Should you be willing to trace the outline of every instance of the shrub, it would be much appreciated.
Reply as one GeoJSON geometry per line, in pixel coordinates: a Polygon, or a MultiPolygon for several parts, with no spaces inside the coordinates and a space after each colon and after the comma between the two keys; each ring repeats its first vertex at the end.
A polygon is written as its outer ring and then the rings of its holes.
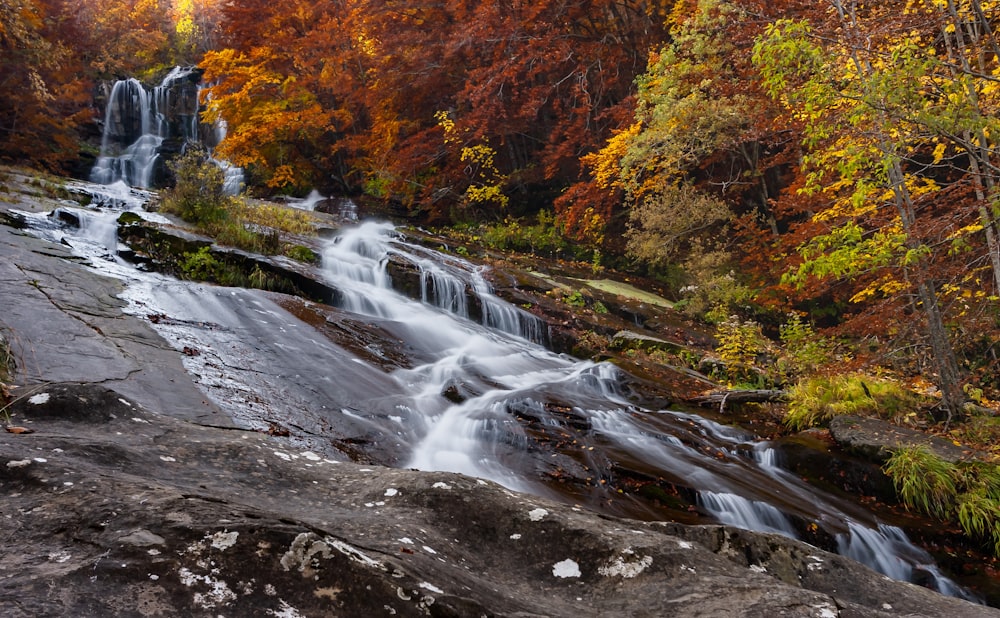
{"type": "Polygon", "coordinates": [[[908,508],[916,508],[926,513],[940,517],[947,516],[958,494],[954,478],[955,470],[954,466],[935,455],[923,445],[897,449],[884,466],[884,471],[893,481],[900,498],[908,508]]]}
{"type": "Polygon", "coordinates": [[[580,291],[574,291],[568,295],[563,298],[563,302],[569,305],[574,307],[581,308],[586,306],[586,299],[580,291]]]}
{"type": "Polygon", "coordinates": [[[893,381],[872,379],[858,374],[810,377],[801,380],[788,391],[789,403],[784,421],[791,429],[800,430],[825,423],[835,416],[851,414],[868,415],[873,414],[888,418],[894,418],[919,406],[920,401],[916,395],[893,381]]]}
{"type": "Polygon", "coordinates": [[[280,233],[309,234],[314,231],[312,214],[301,210],[269,204],[251,204],[245,198],[225,195],[224,175],[221,169],[207,160],[205,152],[196,146],[189,146],[189,151],[169,164],[176,177],[175,186],[164,192],[161,207],[165,212],[175,214],[216,239],[219,243],[259,253],[270,254],[278,253],[281,247],[280,233]]]}
{"type": "Polygon", "coordinates": [[[570,251],[570,246],[563,236],[561,230],[555,223],[553,216],[547,211],[540,211],[537,216],[537,223],[533,225],[522,225],[521,221],[508,217],[500,224],[484,226],[481,231],[481,240],[488,246],[495,249],[509,251],[519,251],[542,255],[557,256],[570,251]]]}
{"type": "Polygon", "coordinates": [[[761,378],[754,366],[757,358],[768,350],[768,342],[762,333],[760,325],[753,321],[742,321],[734,315],[717,326],[715,334],[717,342],[715,350],[724,366],[726,375],[731,382],[760,382],[761,378]]]}
{"type": "Polygon", "coordinates": [[[163,193],[161,209],[167,212],[172,213],[191,223],[207,229],[219,224],[228,218],[228,206],[231,198],[226,195],[224,188],[224,173],[219,167],[208,161],[207,154],[202,148],[191,145],[185,154],[168,164],[175,175],[176,181],[174,186],[163,193]]]}
{"type": "Polygon", "coordinates": [[[182,274],[185,278],[197,281],[209,281],[218,282],[224,270],[224,265],[215,258],[211,253],[209,247],[203,247],[197,251],[185,253],[178,265],[182,274]]]}
{"type": "Polygon", "coordinates": [[[779,371],[786,376],[815,373],[818,369],[830,363],[832,356],[832,346],[828,340],[817,336],[810,325],[802,320],[798,315],[792,314],[787,322],[779,328],[779,334],[783,347],[783,352],[778,361],[779,371]]]}

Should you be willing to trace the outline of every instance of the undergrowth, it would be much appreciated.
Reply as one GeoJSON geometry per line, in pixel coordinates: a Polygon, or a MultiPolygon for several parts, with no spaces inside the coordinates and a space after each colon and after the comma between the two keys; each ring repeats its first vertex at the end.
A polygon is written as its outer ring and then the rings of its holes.
{"type": "Polygon", "coordinates": [[[839,375],[810,377],[802,379],[788,390],[788,408],[784,421],[792,430],[801,430],[828,423],[833,417],[841,415],[855,415],[876,416],[891,420],[897,419],[918,408],[921,402],[918,396],[897,382],[873,378],[859,374],[845,374],[839,375]]]}
{"type": "Polygon", "coordinates": [[[213,254],[210,247],[204,247],[196,251],[184,253],[177,266],[182,277],[196,281],[206,281],[232,287],[244,287],[290,293],[297,293],[294,284],[279,275],[267,272],[256,264],[248,272],[239,266],[231,264],[224,259],[220,259],[213,254]]]}
{"type": "Polygon", "coordinates": [[[224,189],[224,173],[219,167],[209,162],[203,150],[192,146],[185,154],[169,164],[176,177],[174,188],[164,191],[161,207],[163,211],[173,214],[194,225],[202,232],[214,238],[218,243],[266,255],[285,253],[294,259],[305,261],[315,261],[315,254],[303,260],[306,254],[300,250],[288,251],[293,245],[282,242],[281,234],[310,235],[314,233],[314,220],[311,214],[301,210],[269,204],[254,204],[242,197],[227,195],[224,189]]]}
{"type": "Polygon", "coordinates": [[[477,243],[489,248],[506,252],[518,252],[547,257],[564,258],[589,261],[595,273],[600,271],[603,257],[599,249],[595,249],[571,242],[566,238],[559,223],[549,211],[543,210],[536,215],[534,223],[509,216],[499,223],[456,226],[450,230],[450,234],[468,242],[477,243]]]}
{"type": "Polygon", "coordinates": [[[990,463],[977,461],[947,462],[923,446],[899,448],[885,464],[884,471],[893,481],[900,498],[907,507],[947,521],[957,521],[967,536],[986,543],[995,556],[1000,556],[1000,467],[990,463]]]}

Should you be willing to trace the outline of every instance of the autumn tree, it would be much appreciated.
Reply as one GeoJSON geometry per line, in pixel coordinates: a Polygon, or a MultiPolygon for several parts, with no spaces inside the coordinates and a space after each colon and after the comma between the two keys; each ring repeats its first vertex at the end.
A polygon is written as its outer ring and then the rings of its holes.
{"type": "Polygon", "coordinates": [[[938,187],[932,167],[940,158],[934,143],[939,136],[928,130],[928,123],[918,122],[921,111],[927,109],[926,63],[919,62],[911,38],[898,36],[907,22],[895,6],[877,8],[839,0],[831,0],[832,21],[819,33],[809,21],[780,20],[770,25],[754,51],[754,58],[772,95],[791,108],[805,126],[806,165],[810,172],[804,191],[828,196],[828,207],[814,217],[828,229],[799,247],[803,262],[790,278],[802,280],[808,277],[845,277],[865,282],[852,299],[856,302],[899,297],[913,290],[913,307],[921,313],[944,408],[950,417],[960,413],[964,399],[961,375],[949,336],[940,299],[940,282],[934,272],[940,264],[940,227],[928,224],[938,187]]]}
{"type": "Polygon", "coordinates": [[[36,163],[54,171],[64,171],[79,158],[77,128],[89,119],[87,111],[90,102],[88,84],[79,74],[80,66],[66,42],[66,32],[61,29],[66,14],[59,14],[63,4],[54,0],[15,0],[0,4],[0,88],[5,93],[0,99],[0,152],[5,159],[23,163],[36,163]]]}
{"type": "Polygon", "coordinates": [[[748,16],[744,8],[737,3],[712,0],[677,2],[669,18],[669,44],[650,55],[646,72],[638,77],[635,109],[631,123],[614,134],[600,151],[582,157],[593,187],[609,196],[618,196],[627,213],[627,249],[632,256],[663,272],[670,266],[682,266],[688,289],[698,299],[697,308],[716,303],[724,313],[729,302],[747,300],[747,291],[732,274],[736,256],[732,253],[735,237],[730,225],[737,217],[745,217],[777,234],[777,224],[770,210],[769,190],[761,171],[762,153],[772,149],[768,132],[752,125],[756,111],[770,107],[745,79],[749,67],[745,54],[750,38],[734,38],[731,30],[748,16]]]}
{"type": "Polygon", "coordinates": [[[944,164],[960,173],[959,178],[970,180],[980,221],[961,230],[956,236],[981,233],[985,244],[988,262],[992,271],[993,295],[1000,294],[1000,243],[996,221],[1000,208],[1000,169],[997,165],[997,136],[1000,129],[997,113],[1000,108],[1000,45],[988,16],[1000,8],[995,3],[976,0],[961,2],[951,0],[933,1],[915,1],[907,3],[906,12],[924,28],[920,31],[911,31],[908,41],[909,47],[902,59],[910,64],[919,63],[919,72],[926,95],[922,101],[924,106],[913,115],[913,121],[925,127],[934,137],[934,165],[944,164]]]}
{"type": "Polygon", "coordinates": [[[728,261],[723,230],[732,213],[721,195],[694,186],[699,169],[710,156],[738,140],[743,128],[745,99],[741,95],[727,96],[721,94],[717,82],[733,78],[725,63],[726,44],[723,38],[730,6],[711,0],[703,0],[691,11],[678,19],[671,32],[672,44],[651,57],[648,71],[638,79],[638,101],[635,126],[617,136],[609,146],[612,155],[618,147],[616,140],[625,139],[624,150],[617,161],[618,173],[614,181],[624,189],[629,211],[628,250],[635,256],[654,263],[683,261],[691,278],[706,285],[728,261]]]}
{"type": "Polygon", "coordinates": [[[630,98],[633,77],[642,71],[648,50],[662,34],[662,14],[670,3],[627,0],[582,0],[574,2],[368,2],[364,11],[367,36],[374,46],[369,90],[372,127],[370,144],[378,144],[378,160],[371,166],[378,179],[399,200],[417,205],[433,216],[446,215],[449,207],[467,201],[469,187],[486,187],[475,173],[469,174],[470,153],[490,151],[495,179],[503,179],[501,188],[513,209],[536,209],[552,199],[580,169],[579,156],[597,148],[618,120],[613,111],[630,98]],[[444,112],[454,128],[447,137],[436,115],[444,112]]]}
{"type": "Polygon", "coordinates": [[[358,111],[349,107],[358,90],[357,48],[364,45],[352,37],[352,10],[349,2],[301,1],[290,3],[241,2],[225,6],[225,40],[233,46],[206,53],[202,64],[209,87],[205,90],[206,122],[226,121],[229,135],[218,148],[218,154],[237,165],[246,167],[259,182],[277,190],[302,191],[317,184],[328,185],[333,177],[345,185],[347,174],[343,158],[345,133],[353,128],[358,111]]]}

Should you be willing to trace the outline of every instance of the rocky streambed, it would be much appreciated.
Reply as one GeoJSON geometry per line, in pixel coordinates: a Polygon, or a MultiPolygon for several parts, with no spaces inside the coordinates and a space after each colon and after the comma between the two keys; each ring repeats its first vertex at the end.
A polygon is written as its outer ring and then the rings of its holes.
{"type": "MultiPolygon", "coordinates": [[[[97,274],[70,248],[0,225],[4,293],[0,298],[0,323],[17,362],[8,423],[25,433],[0,432],[5,554],[0,561],[0,594],[11,615],[609,615],[995,615],[996,611],[886,578],[853,561],[778,535],[696,523],[707,521],[681,483],[642,467],[641,457],[626,465],[605,463],[593,420],[556,397],[513,410],[525,441],[507,441],[499,457],[528,451],[527,466],[554,491],[526,494],[487,480],[452,473],[408,470],[399,447],[414,447],[414,436],[386,431],[400,414],[391,376],[422,365],[427,350],[406,343],[398,321],[355,315],[302,296],[208,286],[181,288],[165,277],[143,287],[97,274]],[[304,369],[322,364],[327,380],[300,379],[304,369]],[[338,414],[325,413],[316,401],[337,400],[338,414]],[[311,329],[290,330],[284,311],[311,329]],[[663,519],[666,511],[688,524],[636,520],[663,519]],[[262,335],[278,327],[284,335],[269,344],[262,335]],[[252,360],[264,357],[278,360],[268,367],[252,360]],[[211,321],[197,312],[214,306],[211,321]],[[141,301],[161,303],[144,312],[141,301]],[[164,297],[178,302],[164,312],[164,297]]],[[[627,405],[661,408],[678,392],[633,377],[621,393],[627,405]]],[[[490,377],[453,382],[432,395],[435,405],[459,406],[489,391],[490,377]]],[[[50,212],[51,199],[21,194],[5,207],[50,212]]],[[[678,326],[648,336],[683,341],[697,335],[678,326]]],[[[522,280],[497,294],[525,294],[532,288],[522,280]]],[[[704,378],[677,370],[677,380],[700,382],[704,378]]],[[[549,345],[560,347],[558,321],[549,345]]],[[[612,316],[603,328],[620,331],[612,316]]],[[[695,434],[705,425],[685,421],[695,434]]],[[[528,313],[540,304],[522,301],[528,313]]]]}

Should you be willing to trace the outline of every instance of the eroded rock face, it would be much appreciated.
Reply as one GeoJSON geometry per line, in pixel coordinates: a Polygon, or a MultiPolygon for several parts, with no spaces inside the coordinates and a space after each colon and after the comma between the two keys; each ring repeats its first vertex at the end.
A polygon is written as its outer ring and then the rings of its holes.
{"type": "Polygon", "coordinates": [[[492,483],[448,473],[424,473],[337,462],[262,433],[210,427],[162,416],[99,385],[52,385],[19,400],[10,410],[15,423],[35,430],[30,434],[0,433],[0,483],[4,496],[4,551],[0,561],[0,595],[6,616],[103,615],[178,616],[255,615],[314,616],[347,615],[743,616],[991,616],[999,612],[888,579],[844,558],[780,537],[715,526],[646,523],[602,517],[585,510],[511,492],[492,483]]]}

